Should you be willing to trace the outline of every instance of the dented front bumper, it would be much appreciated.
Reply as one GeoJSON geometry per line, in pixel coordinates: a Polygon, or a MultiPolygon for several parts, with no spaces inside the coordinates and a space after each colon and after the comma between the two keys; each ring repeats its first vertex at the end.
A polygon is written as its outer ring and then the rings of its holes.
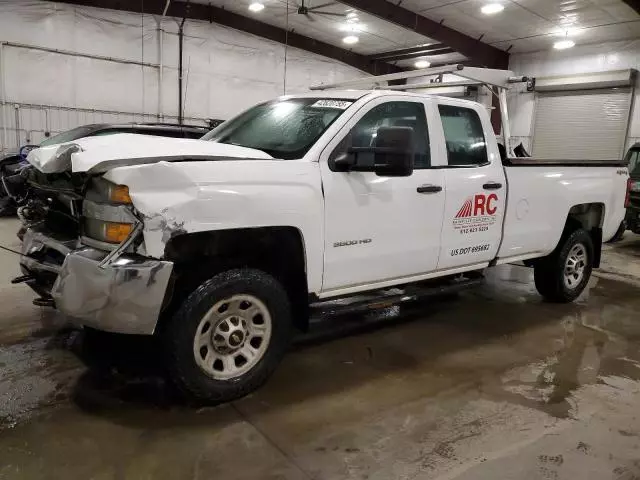
{"type": "Polygon", "coordinates": [[[50,296],[58,310],[70,316],[75,323],[109,332],[149,335],[154,333],[173,269],[173,262],[151,259],[133,254],[121,254],[114,258],[112,254],[79,244],[75,241],[62,241],[29,229],[24,236],[21,263],[24,274],[30,278],[25,282],[42,296],[50,296]]]}

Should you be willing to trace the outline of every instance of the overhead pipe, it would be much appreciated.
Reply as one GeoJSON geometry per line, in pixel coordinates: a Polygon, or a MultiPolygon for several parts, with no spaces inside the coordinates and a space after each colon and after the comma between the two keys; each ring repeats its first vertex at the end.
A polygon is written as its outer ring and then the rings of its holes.
{"type": "Polygon", "coordinates": [[[158,121],[162,121],[163,111],[163,31],[162,24],[163,18],[159,19],[161,20],[157,20],[158,53],[159,60],[158,79],[158,95],[157,104],[158,114],[157,112],[158,121]]]}
{"type": "Polygon", "coordinates": [[[167,0],[165,6],[163,10],[162,17],[163,19],[166,15],[171,2],[171,0],[167,0]]]}
{"type": "Polygon", "coordinates": [[[15,114],[15,122],[16,144],[16,148],[19,152],[20,148],[20,142],[21,144],[20,135],[20,111],[19,113],[20,108],[18,104],[16,104],[15,106],[14,104],[15,114]]]}
{"type": "Polygon", "coordinates": [[[157,23],[158,51],[159,62],[158,75],[158,121],[163,121],[163,75],[164,65],[163,61],[164,53],[164,38],[163,22],[171,2],[171,0],[167,0],[160,19],[156,19],[157,23]]]}
{"type": "Polygon", "coordinates": [[[4,42],[0,42],[0,101],[1,99],[0,105],[2,109],[3,139],[3,150],[7,151],[8,149],[7,127],[6,106],[5,79],[4,56],[4,42]]]}
{"type": "Polygon", "coordinates": [[[159,65],[151,63],[125,59],[99,55],[77,52],[66,50],[33,45],[11,42],[2,42],[5,46],[9,47],[33,50],[46,52],[69,56],[76,57],[100,60],[117,63],[141,66],[146,67],[157,68],[159,65]]]}
{"type": "Polygon", "coordinates": [[[181,125],[183,124],[183,98],[182,94],[183,88],[183,53],[184,31],[184,24],[186,19],[184,16],[179,26],[179,54],[178,77],[178,124],[181,125]]]}

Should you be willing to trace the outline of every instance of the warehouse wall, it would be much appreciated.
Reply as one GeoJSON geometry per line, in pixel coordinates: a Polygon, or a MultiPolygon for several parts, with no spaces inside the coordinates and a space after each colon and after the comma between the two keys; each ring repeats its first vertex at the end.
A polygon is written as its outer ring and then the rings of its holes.
{"type": "MultiPolygon", "coordinates": [[[[519,75],[538,76],[566,75],[627,69],[631,68],[640,69],[640,40],[608,43],[598,45],[578,46],[574,48],[562,51],[547,51],[524,54],[511,54],[510,69],[519,75]]],[[[535,102],[534,93],[528,93],[522,84],[509,92],[509,112],[511,116],[510,121],[513,136],[517,142],[522,141],[526,148],[530,150],[532,137],[531,136],[535,102]]],[[[627,143],[630,145],[640,140],[640,82],[636,87],[636,91],[629,130],[627,143]]]]}
{"type": "MultiPolygon", "coordinates": [[[[0,139],[3,151],[16,148],[16,122],[20,143],[41,141],[46,131],[54,133],[85,123],[127,121],[173,121],[178,114],[178,26],[176,18],[165,18],[160,26],[158,17],[47,2],[18,0],[0,0],[0,62],[0,139]],[[160,62],[163,66],[160,83],[160,62]]],[[[285,49],[283,45],[207,22],[187,21],[185,25],[184,62],[184,112],[187,122],[204,124],[206,119],[225,119],[258,102],[286,93],[306,91],[311,83],[343,80],[364,75],[360,71],[329,59],[292,48],[287,49],[285,88],[285,49]]]]}

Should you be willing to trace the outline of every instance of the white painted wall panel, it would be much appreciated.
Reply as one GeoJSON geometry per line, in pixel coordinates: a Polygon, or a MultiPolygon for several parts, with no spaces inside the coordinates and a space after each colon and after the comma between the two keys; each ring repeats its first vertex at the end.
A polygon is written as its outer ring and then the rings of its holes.
{"type": "Polygon", "coordinates": [[[3,46],[4,66],[4,82],[7,101],[41,104],[49,104],[54,100],[55,104],[66,106],[75,106],[75,80],[74,71],[76,58],[32,50],[26,50],[7,46],[3,46]]]}
{"type": "Polygon", "coordinates": [[[147,15],[143,16],[114,11],[84,7],[76,7],[64,4],[29,0],[0,0],[0,30],[3,41],[34,44],[56,49],[68,50],[90,54],[134,60],[140,60],[143,52],[142,38],[144,38],[144,52],[145,60],[153,63],[157,61],[155,32],[156,24],[153,16],[147,15]]]}
{"type": "MultiPolygon", "coordinates": [[[[46,105],[49,117],[49,129],[53,133],[91,121],[110,121],[157,120],[160,112],[165,120],[178,115],[178,22],[166,17],[162,23],[163,56],[160,60],[158,17],[31,0],[0,0],[0,41],[63,50],[71,53],[107,57],[114,59],[148,64],[144,66],[21,48],[4,44],[2,76],[4,80],[7,105],[2,110],[5,116],[0,115],[0,151],[15,148],[15,131],[7,131],[6,146],[4,131],[15,128],[13,104],[20,104],[20,142],[44,137],[43,117],[43,110],[32,105],[46,105]],[[159,61],[163,63],[163,83],[159,84],[159,61]]],[[[184,83],[186,90],[184,113],[186,119],[228,118],[257,103],[285,93],[285,49],[283,45],[208,22],[186,21],[185,26],[184,59],[184,83]]],[[[311,83],[339,81],[364,76],[359,70],[323,57],[289,47],[287,51],[286,93],[306,91],[311,83]]]]}
{"type": "Polygon", "coordinates": [[[607,43],[596,45],[576,46],[575,48],[564,50],[551,50],[525,54],[515,54],[510,57],[510,69],[519,74],[538,76],[547,76],[571,74],[577,74],[636,68],[640,65],[640,39],[631,41],[607,43]]]}
{"type": "MultiPolygon", "coordinates": [[[[640,39],[631,41],[607,43],[598,45],[577,46],[574,48],[562,51],[551,50],[525,54],[516,54],[511,56],[509,68],[517,74],[533,76],[546,76],[579,74],[617,70],[632,68],[640,70],[640,39]]],[[[533,94],[526,92],[524,86],[517,86],[509,92],[509,104],[511,119],[511,126],[516,142],[522,141],[526,148],[531,152],[531,146],[535,100],[533,94]]],[[[639,80],[632,108],[627,141],[627,146],[640,141],[640,101],[639,80]]]]}

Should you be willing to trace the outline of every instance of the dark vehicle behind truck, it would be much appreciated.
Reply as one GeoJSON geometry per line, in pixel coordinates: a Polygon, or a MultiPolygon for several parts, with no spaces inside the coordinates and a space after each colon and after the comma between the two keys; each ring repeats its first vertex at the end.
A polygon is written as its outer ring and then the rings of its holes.
{"type": "Polygon", "coordinates": [[[625,221],[627,229],[635,233],[640,234],[640,143],[636,143],[629,150],[625,159],[628,165],[630,178],[629,181],[626,216],[625,221]]]}
{"type": "Polygon", "coordinates": [[[18,153],[9,154],[0,158],[0,216],[11,216],[15,214],[18,207],[27,203],[29,195],[26,179],[27,175],[25,169],[30,168],[26,160],[27,153],[35,148],[64,143],[86,137],[110,135],[120,133],[129,133],[176,138],[199,139],[209,131],[210,127],[190,125],[182,125],[159,123],[125,123],[123,124],[90,124],[74,128],[46,139],[38,145],[27,145],[22,147],[18,153]]]}

